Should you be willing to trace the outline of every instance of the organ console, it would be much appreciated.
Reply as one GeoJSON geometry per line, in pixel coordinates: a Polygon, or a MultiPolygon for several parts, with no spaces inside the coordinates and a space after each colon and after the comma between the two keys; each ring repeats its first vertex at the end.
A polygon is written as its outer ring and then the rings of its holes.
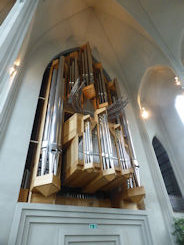
{"type": "MultiPolygon", "coordinates": [[[[142,201],[145,195],[144,187],[140,185],[139,168],[138,163],[135,158],[131,137],[128,126],[124,109],[128,102],[127,98],[117,97],[117,79],[110,81],[106,76],[102,64],[94,60],[90,47],[88,43],[72,52],[68,53],[53,60],[50,66],[48,75],[44,86],[45,92],[41,102],[39,101],[34,126],[37,128],[37,136],[36,141],[32,135],[24,175],[29,171],[29,184],[22,185],[19,200],[28,200],[22,197],[25,188],[27,190],[24,194],[29,192],[28,202],[47,202],[66,204],[72,204],[72,198],[87,199],[93,195],[98,201],[98,206],[102,206],[99,196],[108,203],[109,207],[127,207],[127,203],[138,205],[142,201]],[[32,155],[29,153],[32,148],[32,155]],[[118,205],[118,200],[122,204],[118,205]],[[122,206],[123,201],[126,205],[122,206]]],[[[28,183],[28,177],[23,177],[22,183],[28,183]]]]}

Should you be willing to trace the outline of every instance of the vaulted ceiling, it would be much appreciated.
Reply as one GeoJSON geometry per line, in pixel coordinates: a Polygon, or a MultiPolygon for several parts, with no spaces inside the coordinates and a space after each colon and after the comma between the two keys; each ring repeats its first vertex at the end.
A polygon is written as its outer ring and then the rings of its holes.
{"type": "Polygon", "coordinates": [[[184,3],[178,0],[173,4],[171,0],[164,0],[165,4],[165,9],[163,3],[159,1],[129,0],[70,0],[41,0],[36,12],[29,44],[29,54],[30,56],[38,52],[46,45],[49,53],[51,49],[54,55],[67,49],[82,45],[88,40],[92,48],[93,55],[100,61],[102,61],[104,67],[111,77],[117,77],[125,89],[136,96],[143,76],[145,72],[149,67],[158,65],[171,66],[177,66],[181,73],[183,68],[181,65],[181,54],[178,46],[182,38],[182,23],[184,18],[181,9],[184,9],[184,3]],[[171,16],[172,20],[168,17],[171,16]]]}

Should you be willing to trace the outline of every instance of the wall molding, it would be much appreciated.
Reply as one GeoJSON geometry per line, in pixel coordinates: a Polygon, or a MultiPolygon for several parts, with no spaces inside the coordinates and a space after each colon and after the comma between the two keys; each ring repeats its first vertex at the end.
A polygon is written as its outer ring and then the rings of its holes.
{"type": "MultiPolygon", "coordinates": [[[[62,226],[64,224],[78,225],[82,224],[88,227],[90,223],[95,223],[99,225],[97,226],[105,225],[105,227],[112,226],[121,226],[126,227],[130,229],[129,227],[135,227],[141,231],[141,236],[143,240],[145,245],[153,245],[150,227],[147,212],[139,210],[125,210],[105,208],[78,207],[72,206],[54,205],[22,203],[18,203],[16,207],[15,216],[13,221],[8,245],[29,244],[28,241],[31,225],[43,225],[48,224],[53,226],[56,225],[62,226]]],[[[90,238],[91,235],[84,232],[81,235],[85,242],[86,236],[93,240],[94,237],[99,236],[98,240],[99,239],[104,239],[103,237],[107,235],[104,230],[103,234],[97,232],[94,236],[90,238]]],[[[65,234],[65,238],[66,244],[70,244],[69,242],[76,240],[78,236],[72,233],[68,234],[65,234]]],[[[119,242],[121,234],[114,234],[110,237],[105,238],[107,242],[112,240],[117,242],[113,244],[122,244],[119,242]]],[[[58,240],[60,236],[58,232],[58,240]]]]}

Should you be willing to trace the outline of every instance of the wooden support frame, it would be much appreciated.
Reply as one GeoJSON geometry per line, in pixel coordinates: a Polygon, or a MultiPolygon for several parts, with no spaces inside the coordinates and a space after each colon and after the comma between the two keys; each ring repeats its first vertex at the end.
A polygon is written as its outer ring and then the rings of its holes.
{"type": "Polygon", "coordinates": [[[71,117],[64,123],[63,132],[63,145],[65,145],[65,144],[70,142],[76,135],[81,135],[82,133],[82,125],[83,115],[78,113],[76,113],[71,116],[73,117],[71,117]]]}
{"type": "MultiPolygon", "coordinates": [[[[98,176],[84,188],[83,189],[84,192],[88,192],[91,193],[95,192],[108,184],[113,181],[116,177],[116,173],[115,168],[110,168],[112,169],[103,169],[101,174],[98,176]]],[[[97,109],[95,112],[95,120],[97,123],[98,142],[99,148],[100,157],[101,167],[102,165],[102,154],[100,138],[99,126],[99,122],[98,118],[99,114],[107,113],[106,112],[106,108],[100,108],[102,109],[97,109]]]]}
{"type": "Polygon", "coordinates": [[[109,183],[101,188],[102,191],[110,191],[123,185],[123,183],[130,175],[133,171],[133,169],[123,169],[120,162],[120,158],[119,151],[117,146],[116,141],[115,129],[121,126],[118,124],[108,123],[111,135],[114,137],[114,141],[117,153],[118,163],[118,165],[116,166],[114,166],[115,172],[115,178],[109,183]]]}
{"type": "Polygon", "coordinates": [[[130,188],[124,191],[123,194],[123,199],[126,200],[130,201],[134,203],[140,203],[142,200],[143,202],[143,200],[145,196],[145,190],[143,186],[139,186],[139,187],[130,188]]]}
{"type": "Polygon", "coordinates": [[[52,174],[46,174],[42,176],[38,176],[35,178],[34,185],[32,191],[40,192],[43,196],[47,197],[59,191],[60,190],[61,184],[60,177],[52,174]]]}
{"type": "Polygon", "coordinates": [[[89,85],[84,87],[82,91],[84,95],[87,99],[94,99],[96,96],[96,91],[94,85],[94,83],[93,83],[89,85]]]}
{"type": "Polygon", "coordinates": [[[25,189],[21,188],[19,193],[18,202],[27,202],[28,199],[29,189],[25,189]]]}
{"type": "Polygon", "coordinates": [[[65,177],[64,184],[65,186],[74,187],[82,187],[86,185],[100,173],[102,167],[98,167],[97,164],[90,164],[89,166],[85,167],[84,160],[79,160],[79,155],[78,149],[79,141],[79,137],[83,137],[78,135],[77,135],[71,142],[68,148],[67,147],[65,167],[66,165],[65,172],[65,177]]]}
{"type": "MultiPolygon", "coordinates": [[[[65,178],[64,185],[66,185],[72,187],[82,187],[86,185],[97,176],[100,174],[101,170],[101,164],[99,163],[100,164],[93,162],[85,165],[84,158],[83,156],[83,160],[79,160],[79,153],[78,149],[79,143],[79,138],[81,137],[83,138],[84,127],[84,123],[87,119],[91,121],[91,129],[93,130],[94,126],[95,128],[96,122],[89,116],[91,115],[85,115],[87,116],[80,117],[81,122],[79,122],[81,128],[80,129],[80,134],[76,134],[76,135],[72,140],[66,151],[66,158],[65,167],[66,165],[65,174],[65,178]]],[[[83,143],[83,147],[85,147],[84,146],[84,142],[83,143]]],[[[83,153],[85,149],[83,148],[83,153]]]]}

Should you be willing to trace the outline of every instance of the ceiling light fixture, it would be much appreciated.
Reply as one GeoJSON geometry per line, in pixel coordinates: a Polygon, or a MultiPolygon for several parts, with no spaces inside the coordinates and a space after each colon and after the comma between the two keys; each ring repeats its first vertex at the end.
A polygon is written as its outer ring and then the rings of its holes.
{"type": "Polygon", "coordinates": [[[12,67],[10,67],[9,72],[9,73],[11,77],[14,76],[17,71],[17,69],[20,65],[20,61],[18,58],[14,63],[12,67]]]}
{"type": "Polygon", "coordinates": [[[141,109],[141,117],[144,119],[148,119],[150,115],[149,111],[147,111],[143,106],[141,109]]]}
{"type": "Polygon", "coordinates": [[[174,78],[176,80],[174,81],[177,86],[181,86],[181,82],[177,76],[174,78]]]}

